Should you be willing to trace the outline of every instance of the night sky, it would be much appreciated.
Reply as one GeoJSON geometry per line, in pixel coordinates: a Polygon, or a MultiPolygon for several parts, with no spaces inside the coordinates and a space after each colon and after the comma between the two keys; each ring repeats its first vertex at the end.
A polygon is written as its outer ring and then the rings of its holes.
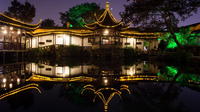
{"type": "MultiPolygon", "coordinates": [[[[56,23],[57,24],[61,25],[60,22],[59,17],[59,12],[63,12],[76,5],[81,3],[90,2],[97,2],[95,3],[100,4],[101,7],[105,7],[105,4],[106,0],[27,0],[30,2],[35,5],[36,9],[36,16],[33,23],[37,23],[40,19],[45,20],[43,19],[49,18],[54,19],[56,23]]],[[[112,11],[115,17],[119,20],[120,20],[119,12],[122,12],[124,9],[123,5],[127,3],[127,1],[125,0],[109,0],[111,4],[112,11]]],[[[194,15],[185,21],[180,23],[180,26],[182,26],[195,23],[200,22],[200,9],[197,14],[194,15]]],[[[0,12],[2,12],[6,11],[9,5],[11,0],[0,0],[0,12]]],[[[26,0],[18,0],[23,2],[26,0]]]]}

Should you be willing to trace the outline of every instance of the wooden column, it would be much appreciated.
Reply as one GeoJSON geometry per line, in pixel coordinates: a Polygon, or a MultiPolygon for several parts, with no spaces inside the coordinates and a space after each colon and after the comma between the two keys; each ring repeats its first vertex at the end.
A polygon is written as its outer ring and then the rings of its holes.
{"type": "Polygon", "coordinates": [[[31,48],[33,48],[32,45],[32,36],[31,39],[31,48]]]}
{"type": "Polygon", "coordinates": [[[99,47],[101,47],[101,46],[102,42],[101,44],[102,39],[100,35],[99,37],[99,47]]]}
{"type": "Polygon", "coordinates": [[[20,41],[19,48],[21,51],[22,41],[22,35],[20,33],[20,41]]]}
{"type": "Polygon", "coordinates": [[[55,35],[53,34],[52,33],[53,37],[53,45],[55,45],[55,35]]]}
{"type": "Polygon", "coordinates": [[[69,45],[73,44],[72,43],[72,40],[71,33],[70,34],[70,41],[69,45]]]}
{"type": "Polygon", "coordinates": [[[71,76],[71,67],[69,67],[69,76],[71,76]]]}
{"type": "Polygon", "coordinates": [[[82,36],[82,48],[84,45],[84,38],[82,36]]]}
{"type": "Polygon", "coordinates": [[[83,75],[83,63],[81,66],[81,72],[83,75]]]}
{"type": "Polygon", "coordinates": [[[37,38],[37,48],[39,48],[39,35],[37,38]]]}
{"type": "Polygon", "coordinates": [[[26,32],[25,34],[25,38],[24,42],[25,40],[24,45],[24,49],[26,50],[27,49],[26,40],[27,42],[26,32]]]}
{"type": "Polygon", "coordinates": [[[56,37],[57,39],[56,34],[54,34],[55,40],[55,46],[56,44],[56,37]]]}
{"type": "Polygon", "coordinates": [[[52,36],[53,34],[53,46],[57,45],[56,44],[56,36],[53,32],[52,36]]]}

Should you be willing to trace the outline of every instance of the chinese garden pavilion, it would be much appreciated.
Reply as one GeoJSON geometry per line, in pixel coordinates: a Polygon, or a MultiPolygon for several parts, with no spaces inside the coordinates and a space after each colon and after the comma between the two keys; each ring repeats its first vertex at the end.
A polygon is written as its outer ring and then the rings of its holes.
{"type": "MultiPolygon", "coordinates": [[[[102,48],[124,48],[128,47],[143,51],[149,51],[158,49],[159,40],[158,39],[162,33],[160,32],[143,32],[137,31],[131,28],[127,25],[122,22],[115,19],[111,11],[109,1],[106,4],[105,10],[99,18],[96,17],[96,21],[93,23],[85,25],[85,28],[78,29],[68,28],[61,28],[53,29],[55,28],[45,29],[39,28],[40,23],[36,24],[28,24],[7,16],[3,14],[0,14],[0,28],[1,26],[0,33],[0,50],[19,50],[27,48],[29,49],[34,48],[45,48],[51,46],[55,46],[62,45],[67,46],[72,45],[81,46],[85,48],[93,49],[102,48]]],[[[200,29],[200,24],[189,25],[192,32],[196,32],[199,33],[200,29]]]]}
{"type": "Polygon", "coordinates": [[[158,48],[158,43],[159,43],[157,39],[160,35],[160,33],[150,32],[141,32],[132,30],[126,25],[121,21],[117,21],[114,17],[110,9],[110,6],[108,1],[106,4],[105,10],[102,15],[98,18],[96,16],[96,20],[94,23],[88,24],[85,25],[85,28],[79,29],[69,29],[71,28],[63,29],[37,29],[29,34],[32,35],[32,38],[29,38],[27,42],[27,48],[31,48],[44,47],[52,45],[74,45],[81,46],[86,48],[90,48],[94,49],[99,48],[106,48],[115,47],[120,48],[129,47],[134,48],[140,50],[153,50],[158,48]]]}

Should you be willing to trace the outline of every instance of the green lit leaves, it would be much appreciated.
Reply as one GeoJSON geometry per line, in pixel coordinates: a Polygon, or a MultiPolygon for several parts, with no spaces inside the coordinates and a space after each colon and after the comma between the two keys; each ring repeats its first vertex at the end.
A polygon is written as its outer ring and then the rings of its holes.
{"type": "MultiPolygon", "coordinates": [[[[191,32],[190,28],[182,28],[178,31],[180,32],[175,33],[176,38],[178,41],[182,46],[187,45],[198,45],[198,40],[197,42],[198,36],[200,34],[196,34],[192,33],[191,32]]],[[[160,40],[163,40],[167,42],[168,44],[167,43],[167,48],[172,49],[178,47],[178,46],[174,39],[170,33],[167,33],[161,37],[160,40]]]]}
{"type": "Polygon", "coordinates": [[[97,15],[100,11],[101,12],[100,6],[99,6],[95,3],[86,3],[78,5],[77,5],[71,8],[67,11],[63,13],[61,11],[60,15],[61,15],[60,19],[63,25],[65,26],[67,22],[68,22],[74,26],[72,27],[76,27],[76,28],[80,27],[84,27],[85,24],[94,22],[95,21],[95,17],[94,14],[97,13],[97,15]]]}
{"type": "Polygon", "coordinates": [[[178,71],[178,69],[172,66],[168,66],[166,67],[167,71],[167,74],[171,75],[169,76],[173,76],[177,75],[178,71]]]}
{"type": "Polygon", "coordinates": [[[180,72],[177,67],[171,66],[167,66],[162,70],[163,71],[156,74],[158,75],[160,80],[171,81],[176,81],[178,83],[184,83],[182,84],[189,83],[194,83],[199,84],[200,82],[200,76],[195,74],[183,73],[180,72]]]}

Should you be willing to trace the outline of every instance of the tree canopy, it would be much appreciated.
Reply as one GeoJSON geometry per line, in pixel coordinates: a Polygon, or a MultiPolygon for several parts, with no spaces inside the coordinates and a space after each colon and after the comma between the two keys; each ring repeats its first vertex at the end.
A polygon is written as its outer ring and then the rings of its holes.
{"type": "Polygon", "coordinates": [[[43,20],[41,24],[41,28],[48,28],[55,27],[56,26],[54,20],[50,19],[46,19],[44,20],[43,20]]]}
{"type": "Polygon", "coordinates": [[[24,22],[32,22],[34,17],[35,17],[36,10],[34,6],[35,5],[30,4],[27,0],[24,4],[22,3],[21,3],[17,0],[13,0],[12,2],[11,0],[11,5],[12,6],[8,7],[8,11],[5,12],[5,14],[9,16],[20,20],[24,22]]]}
{"type": "MultiPolygon", "coordinates": [[[[200,36],[200,33],[191,33],[191,29],[189,27],[187,28],[180,28],[178,33],[177,31],[175,34],[178,41],[182,46],[187,45],[200,45],[199,41],[198,43],[198,38],[196,37],[200,36]]],[[[161,39],[159,40],[165,40],[163,41],[167,42],[167,44],[166,48],[174,48],[178,47],[176,43],[172,37],[173,36],[169,33],[167,33],[159,38],[161,39]]]]}
{"type": "Polygon", "coordinates": [[[67,22],[68,22],[74,27],[84,27],[85,24],[94,22],[95,20],[95,14],[96,12],[97,16],[101,14],[102,11],[103,13],[103,9],[99,8],[101,7],[95,3],[82,3],[84,4],[77,5],[71,8],[67,11],[63,12],[60,13],[60,17],[61,23],[64,25],[62,26],[66,26],[67,22]]]}
{"type": "Polygon", "coordinates": [[[177,36],[175,34],[178,30],[178,22],[183,21],[194,14],[198,9],[200,6],[200,1],[198,0],[127,0],[131,3],[127,5],[125,5],[125,11],[120,14],[124,21],[127,23],[131,22],[135,28],[137,28],[141,30],[158,31],[166,31],[170,32],[171,36],[178,46],[181,46],[180,42],[177,40],[177,36]]]}

